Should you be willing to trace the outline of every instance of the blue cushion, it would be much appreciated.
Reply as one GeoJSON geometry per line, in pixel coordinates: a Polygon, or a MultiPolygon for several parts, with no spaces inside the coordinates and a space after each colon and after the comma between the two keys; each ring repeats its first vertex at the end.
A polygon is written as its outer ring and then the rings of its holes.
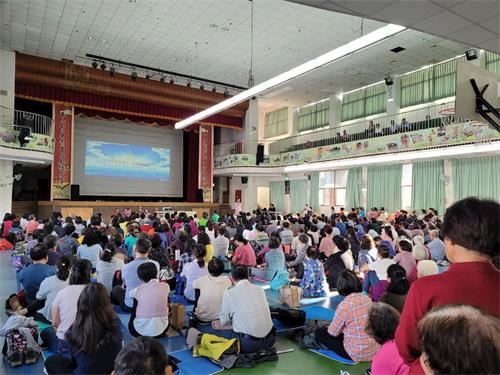
{"type": "Polygon", "coordinates": [[[350,359],[343,358],[333,351],[324,349],[310,349],[310,351],[315,352],[313,353],[319,354],[325,357],[347,365],[355,365],[359,362],[356,362],[350,359]]]}

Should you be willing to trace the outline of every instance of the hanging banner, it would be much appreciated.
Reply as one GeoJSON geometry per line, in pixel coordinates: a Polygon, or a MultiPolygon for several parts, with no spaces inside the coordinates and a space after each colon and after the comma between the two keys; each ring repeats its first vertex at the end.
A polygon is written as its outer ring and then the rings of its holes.
{"type": "Polygon", "coordinates": [[[70,186],[71,188],[72,142],[73,108],[59,103],[54,103],[54,155],[52,181],[52,199],[71,199],[70,186]]]}
{"type": "Polygon", "coordinates": [[[212,202],[213,184],[213,128],[210,126],[200,126],[199,131],[199,172],[198,187],[203,190],[203,202],[212,202]]]}

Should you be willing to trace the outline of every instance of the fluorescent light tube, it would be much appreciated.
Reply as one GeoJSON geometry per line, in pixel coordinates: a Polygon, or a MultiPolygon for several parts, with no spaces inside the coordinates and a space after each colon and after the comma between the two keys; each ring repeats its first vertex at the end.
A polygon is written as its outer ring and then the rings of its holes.
{"type": "Polygon", "coordinates": [[[409,160],[413,160],[439,158],[467,155],[478,153],[493,152],[500,152],[500,141],[487,144],[457,146],[453,147],[431,149],[416,151],[384,154],[382,155],[343,159],[321,162],[304,163],[300,165],[284,166],[284,173],[303,172],[317,170],[337,169],[385,163],[401,162],[409,160]]]}
{"type": "Polygon", "coordinates": [[[210,116],[220,112],[283,83],[351,54],[394,35],[406,29],[405,27],[393,24],[389,24],[376,30],[315,58],[287,71],[219,103],[175,124],[175,129],[181,129],[198,122],[210,116]]]}

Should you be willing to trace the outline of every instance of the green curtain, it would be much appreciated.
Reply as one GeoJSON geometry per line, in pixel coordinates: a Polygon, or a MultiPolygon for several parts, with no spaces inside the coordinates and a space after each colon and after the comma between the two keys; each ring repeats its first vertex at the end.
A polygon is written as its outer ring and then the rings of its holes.
{"type": "Polygon", "coordinates": [[[428,68],[411,73],[406,75],[401,78],[401,108],[429,102],[432,100],[432,75],[433,73],[432,68],[428,68]]]}
{"type": "Polygon", "coordinates": [[[366,88],[365,99],[365,111],[364,116],[368,116],[372,115],[386,112],[387,102],[387,93],[385,83],[374,85],[366,88]]]}
{"type": "Polygon", "coordinates": [[[443,160],[437,160],[435,161],[426,161],[413,163],[412,168],[412,207],[417,210],[432,207],[438,210],[441,215],[444,211],[445,190],[443,178],[444,175],[443,160]]]}
{"type": "Polygon", "coordinates": [[[284,201],[285,189],[285,185],[284,181],[270,181],[270,203],[273,203],[278,211],[283,212],[284,210],[284,201]]]}
{"type": "Polygon", "coordinates": [[[360,90],[344,95],[342,102],[342,116],[341,114],[342,121],[345,121],[364,117],[365,107],[365,90],[360,90]]]}
{"type": "Polygon", "coordinates": [[[346,196],[345,205],[347,208],[351,208],[358,207],[362,206],[361,199],[362,168],[360,167],[358,168],[348,169],[346,188],[346,196]]]}
{"type": "Polygon", "coordinates": [[[463,159],[452,159],[452,178],[453,182],[454,202],[470,196],[493,199],[499,202],[500,190],[500,156],[489,156],[463,159]]]}
{"type": "Polygon", "coordinates": [[[329,100],[328,100],[312,105],[299,108],[298,115],[298,128],[299,132],[321,128],[329,125],[329,100]]]}
{"type": "Polygon", "coordinates": [[[264,132],[265,138],[270,138],[282,135],[287,134],[288,130],[288,108],[286,107],[272,112],[266,113],[265,118],[265,123],[264,132]]]}
{"type": "Polygon", "coordinates": [[[318,212],[319,210],[319,172],[314,172],[309,176],[311,177],[310,182],[310,204],[314,211],[314,212],[318,212]]]}
{"type": "Polygon", "coordinates": [[[456,59],[440,64],[433,66],[433,77],[434,81],[433,88],[433,96],[432,100],[436,100],[447,97],[454,96],[456,92],[456,76],[457,62],[460,59],[456,59]]]}
{"type": "Polygon", "coordinates": [[[500,81],[500,54],[499,54],[492,52],[486,51],[485,62],[485,68],[488,70],[497,74],[497,80],[500,81]]]}
{"type": "Polygon", "coordinates": [[[368,166],[367,197],[368,208],[375,207],[379,208],[382,206],[389,212],[393,212],[401,208],[402,201],[401,192],[402,188],[401,184],[402,180],[402,164],[398,164],[396,165],[384,165],[368,166]]]}
{"type": "Polygon", "coordinates": [[[303,179],[298,180],[290,180],[290,206],[291,212],[302,212],[307,201],[307,180],[303,179]]]}

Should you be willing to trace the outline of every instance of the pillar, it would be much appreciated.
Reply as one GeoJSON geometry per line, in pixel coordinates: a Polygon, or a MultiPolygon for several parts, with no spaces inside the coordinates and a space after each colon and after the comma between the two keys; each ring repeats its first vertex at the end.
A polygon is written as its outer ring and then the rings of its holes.
{"type": "Polygon", "coordinates": [[[199,129],[199,161],[198,188],[203,189],[203,202],[213,202],[213,188],[213,126],[206,126],[202,125],[199,129]]]}
{"type": "Polygon", "coordinates": [[[454,200],[453,180],[452,171],[452,163],[451,159],[444,159],[443,162],[443,168],[445,179],[445,200],[444,204],[445,208],[447,208],[453,204],[454,200]]]}
{"type": "Polygon", "coordinates": [[[2,106],[10,109],[14,109],[15,87],[15,52],[0,49],[0,106],[2,106]]]}
{"type": "Polygon", "coordinates": [[[74,112],[73,107],[58,103],[53,103],[54,147],[54,160],[52,164],[52,172],[51,195],[52,200],[58,199],[67,200],[71,200],[72,167],[74,112]]]}
{"type": "Polygon", "coordinates": [[[335,94],[337,95],[335,95],[330,96],[329,124],[331,128],[335,128],[340,126],[341,125],[342,103],[342,95],[335,94]]]}
{"type": "Polygon", "coordinates": [[[3,220],[5,213],[12,213],[12,199],[13,177],[13,166],[14,162],[11,160],[0,160],[0,217],[0,221],[3,220]]]}

